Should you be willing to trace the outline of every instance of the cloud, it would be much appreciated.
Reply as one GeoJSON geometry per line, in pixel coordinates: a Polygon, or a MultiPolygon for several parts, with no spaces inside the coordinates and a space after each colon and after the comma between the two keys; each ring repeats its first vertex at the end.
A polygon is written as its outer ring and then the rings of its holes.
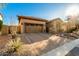
{"type": "Polygon", "coordinates": [[[68,6],[65,13],[65,16],[78,16],[79,14],[79,4],[72,4],[68,6]]]}

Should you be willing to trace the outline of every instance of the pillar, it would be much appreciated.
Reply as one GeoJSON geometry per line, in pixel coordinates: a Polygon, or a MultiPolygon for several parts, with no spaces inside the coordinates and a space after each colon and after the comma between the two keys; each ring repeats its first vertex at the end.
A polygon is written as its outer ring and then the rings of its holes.
{"type": "Polygon", "coordinates": [[[43,24],[43,32],[46,32],[46,24],[43,24]]]}
{"type": "Polygon", "coordinates": [[[22,23],[22,28],[21,26],[22,30],[21,28],[21,33],[25,33],[25,23],[22,23]]]}

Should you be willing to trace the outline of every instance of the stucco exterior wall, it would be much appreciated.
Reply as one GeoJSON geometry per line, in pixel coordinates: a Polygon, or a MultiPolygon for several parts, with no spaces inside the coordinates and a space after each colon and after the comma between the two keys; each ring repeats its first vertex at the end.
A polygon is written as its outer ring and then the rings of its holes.
{"type": "Polygon", "coordinates": [[[10,31],[11,32],[18,32],[17,28],[18,30],[17,26],[11,26],[3,25],[2,30],[1,29],[2,34],[9,34],[9,29],[10,31]]]}
{"type": "Polygon", "coordinates": [[[2,34],[8,34],[8,26],[7,25],[3,25],[2,30],[1,29],[2,34]]]}

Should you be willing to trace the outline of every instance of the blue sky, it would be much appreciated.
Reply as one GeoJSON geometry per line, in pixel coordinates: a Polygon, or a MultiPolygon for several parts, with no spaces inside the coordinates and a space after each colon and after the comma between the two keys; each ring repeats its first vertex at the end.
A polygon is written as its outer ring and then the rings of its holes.
{"type": "Polygon", "coordinates": [[[66,4],[62,3],[64,4],[59,3],[55,4],[57,3],[49,3],[51,4],[45,3],[24,3],[26,4],[22,3],[7,3],[9,4],[4,4],[6,5],[2,8],[0,8],[0,14],[1,12],[4,18],[4,20],[3,18],[4,24],[10,24],[11,22],[11,25],[13,21],[14,24],[18,24],[18,20],[17,15],[30,16],[41,18],[48,19],[48,20],[52,20],[54,18],[58,18],[59,17],[63,19],[65,18],[65,14],[66,8],[69,4],[66,4]]]}

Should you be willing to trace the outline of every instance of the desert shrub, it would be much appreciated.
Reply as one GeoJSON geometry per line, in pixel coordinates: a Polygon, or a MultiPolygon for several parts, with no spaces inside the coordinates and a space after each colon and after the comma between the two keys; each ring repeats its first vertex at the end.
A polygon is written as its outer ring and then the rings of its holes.
{"type": "Polygon", "coordinates": [[[11,33],[12,39],[15,39],[17,37],[17,33],[14,31],[12,32],[11,33]]]}
{"type": "Polygon", "coordinates": [[[12,55],[16,52],[18,48],[22,46],[23,43],[22,43],[20,38],[15,38],[17,39],[13,39],[8,42],[5,47],[5,53],[4,51],[3,55],[12,55]]]}
{"type": "Polygon", "coordinates": [[[76,30],[76,28],[72,28],[72,29],[67,30],[67,33],[71,33],[76,30]]]}

